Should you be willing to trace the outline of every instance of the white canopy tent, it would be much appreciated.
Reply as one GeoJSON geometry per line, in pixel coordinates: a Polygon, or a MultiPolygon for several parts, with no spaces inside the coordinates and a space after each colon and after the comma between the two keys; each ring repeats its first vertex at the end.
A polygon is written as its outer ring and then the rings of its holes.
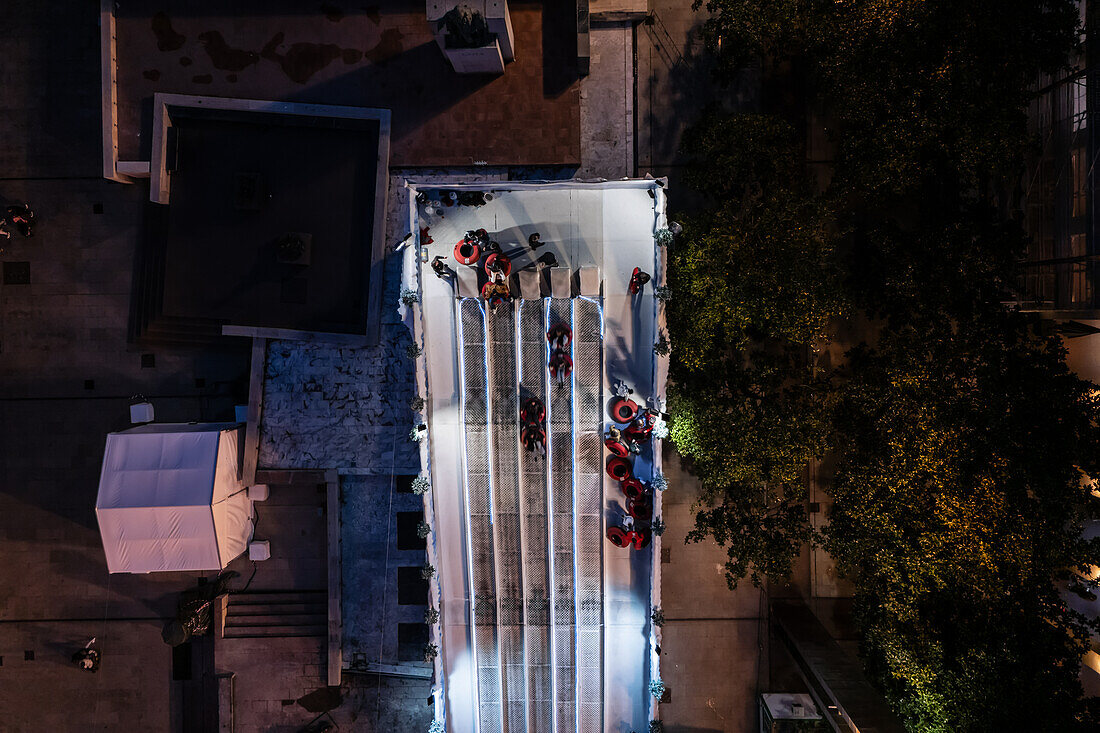
{"type": "Polygon", "coordinates": [[[252,506],[238,475],[238,444],[240,429],[236,424],[148,424],[108,435],[96,506],[96,511],[109,571],[137,573],[160,571],[218,571],[247,549],[253,531],[252,506]]]}

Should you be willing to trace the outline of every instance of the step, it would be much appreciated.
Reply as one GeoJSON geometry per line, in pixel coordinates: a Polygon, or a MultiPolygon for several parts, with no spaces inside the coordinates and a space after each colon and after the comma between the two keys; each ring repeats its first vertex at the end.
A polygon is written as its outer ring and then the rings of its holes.
{"type": "Polygon", "coordinates": [[[277,616],[288,615],[319,614],[327,617],[327,604],[323,601],[303,601],[301,602],[269,603],[249,603],[239,604],[231,603],[227,609],[227,618],[242,617],[248,617],[260,615],[277,616]]]}
{"type": "Polygon", "coordinates": [[[264,626],[226,627],[223,636],[228,639],[257,638],[319,637],[325,637],[328,633],[327,623],[307,626],[264,626]]]}
{"type": "Polygon", "coordinates": [[[327,625],[327,615],[315,613],[261,615],[235,616],[231,614],[226,617],[225,628],[256,627],[290,627],[318,625],[327,625]]]}
{"type": "Polygon", "coordinates": [[[245,605],[268,604],[327,603],[327,591],[322,589],[303,591],[285,591],[281,590],[240,592],[231,592],[228,599],[229,605],[245,605]]]}

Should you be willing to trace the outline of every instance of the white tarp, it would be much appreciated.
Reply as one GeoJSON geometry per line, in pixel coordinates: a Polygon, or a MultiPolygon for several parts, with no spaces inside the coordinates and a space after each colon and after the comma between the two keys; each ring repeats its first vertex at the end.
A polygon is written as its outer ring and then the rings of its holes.
{"type": "Polygon", "coordinates": [[[158,571],[218,571],[247,549],[252,533],[251,504],[238,477],[238,450],[239,426],[232,424],[151,424],[108,435],[96,506],[96,511],[109,571],[139,573],[158,571]]]}

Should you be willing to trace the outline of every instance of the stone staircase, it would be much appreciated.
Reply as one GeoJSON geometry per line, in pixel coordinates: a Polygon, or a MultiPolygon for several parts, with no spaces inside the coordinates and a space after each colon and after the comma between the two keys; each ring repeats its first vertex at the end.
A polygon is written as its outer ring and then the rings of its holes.
{"type": "Polygon", "coordinates": [[[324,589],[316,590],[274,591],[257,591],[229,594],[225,618],[224,638],[322,637],[327,635],[328,627],[327,593],[324,589]]]}

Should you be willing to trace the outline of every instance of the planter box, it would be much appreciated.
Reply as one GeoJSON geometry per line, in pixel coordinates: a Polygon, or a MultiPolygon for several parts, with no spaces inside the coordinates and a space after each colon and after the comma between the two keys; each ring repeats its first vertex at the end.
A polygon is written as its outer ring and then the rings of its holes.
{"type": "Polygon", "coordinates": [[[443,51],[456,72],[460,74],[504,74],[504,60],[498,43],[495,39],[491,45],[478,48],[444,48],[443,51]]]}
{"type": "Polygon", "coordinates": [[[508,8],[507,0],[426,0],[426,17],[437,43],[457,73],[503,73],[505,63],[513,61],[515,56],[513,31],[508,8]],[[494,35],[493,44],[480,48],[449,48],[444,31],[438,28],[438,23],[447,12],[461,5],[479,13],[485,18],[489,32],[494,35]]]}

